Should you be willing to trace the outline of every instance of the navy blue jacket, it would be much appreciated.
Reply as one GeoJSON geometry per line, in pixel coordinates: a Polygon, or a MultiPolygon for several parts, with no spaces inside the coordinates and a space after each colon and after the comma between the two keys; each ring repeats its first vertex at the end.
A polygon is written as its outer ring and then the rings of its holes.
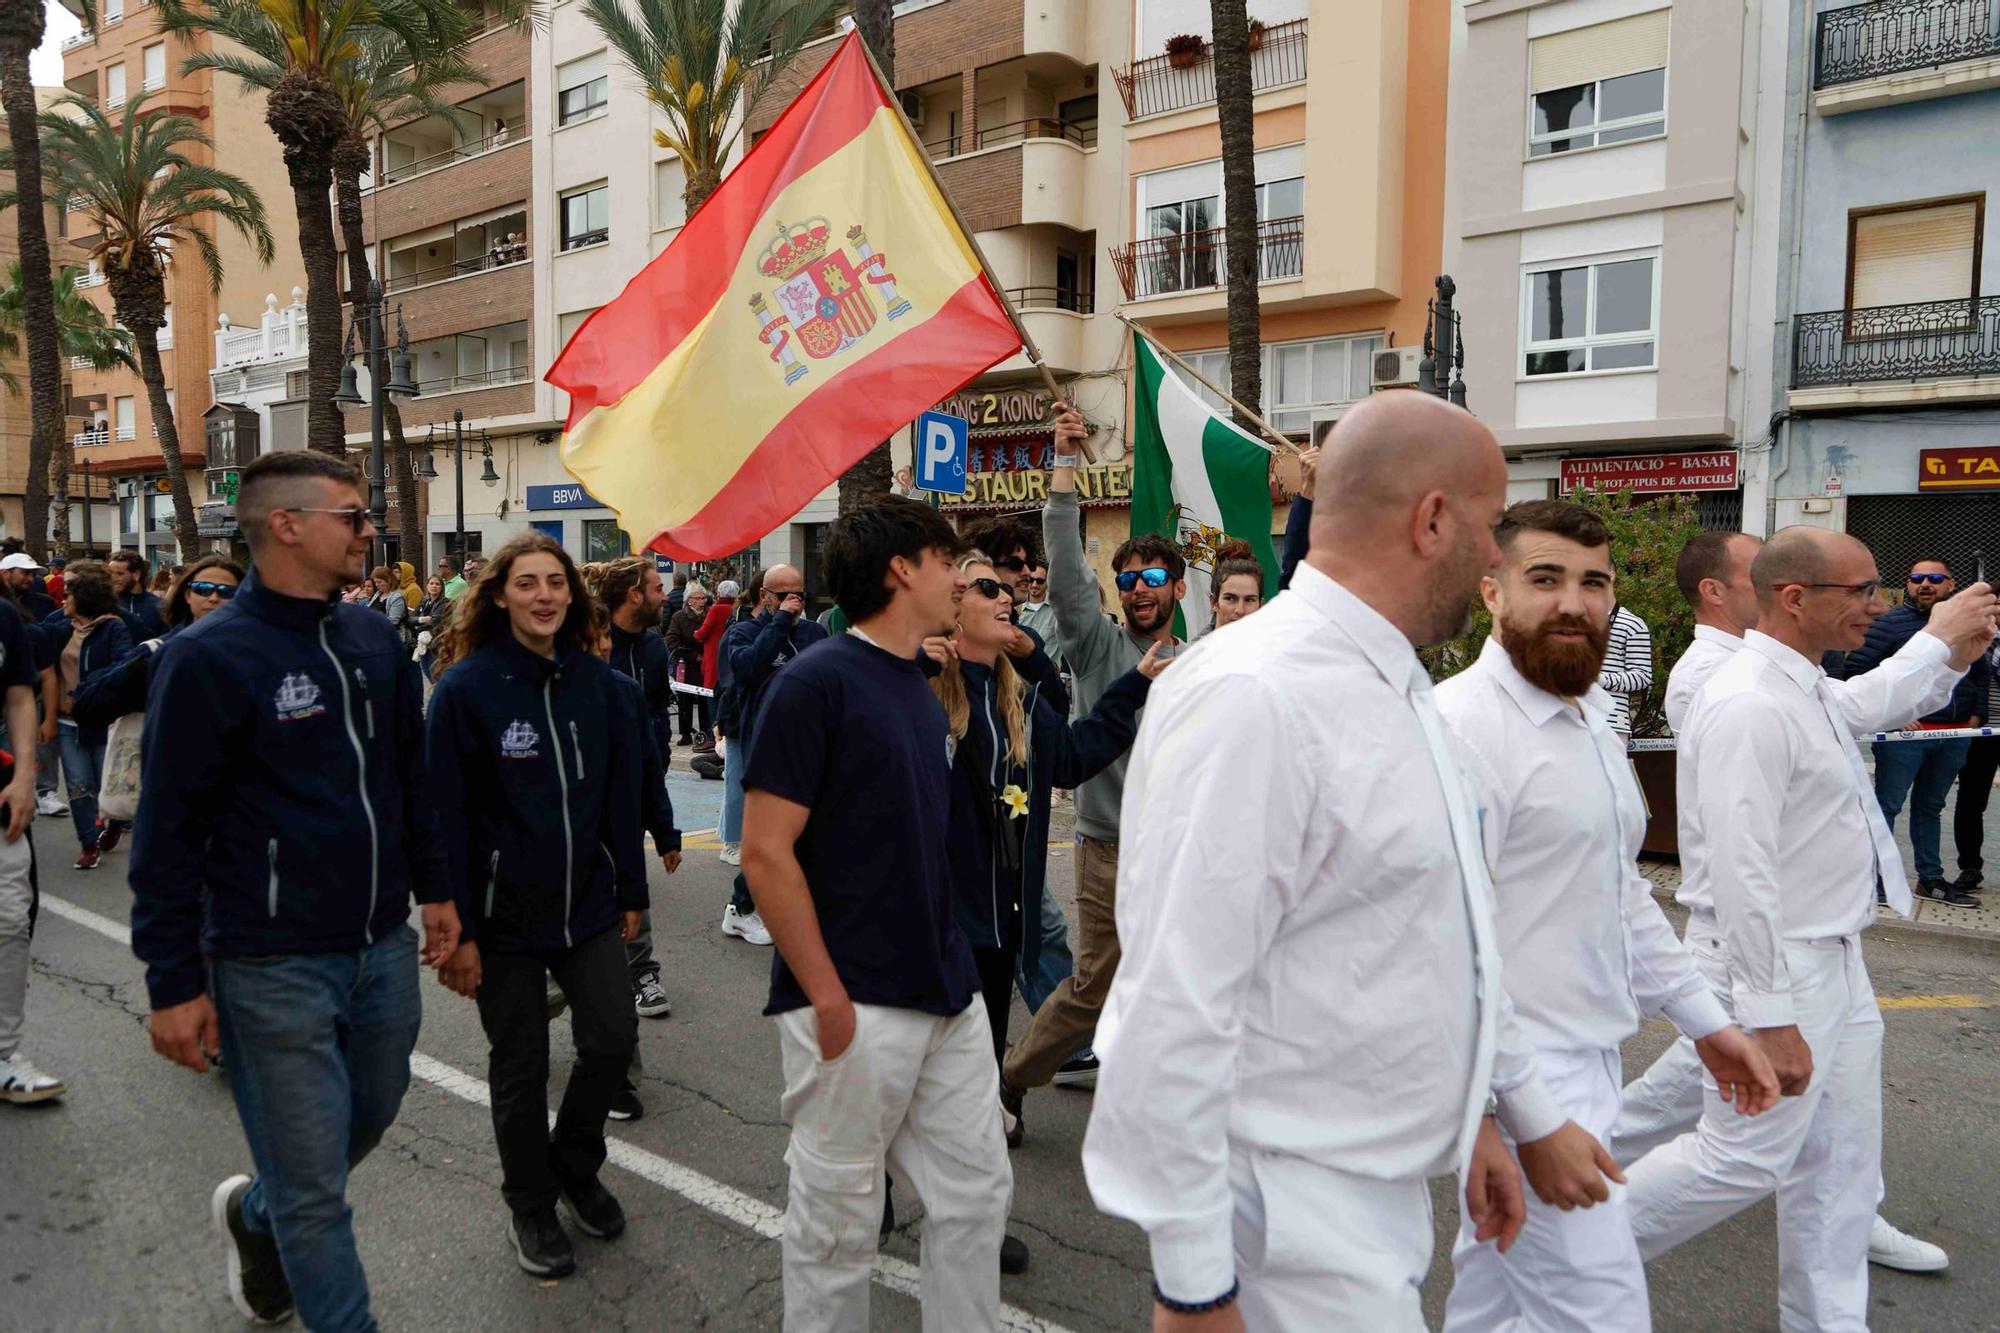
{"type": "Polygon", "coordinates": [[[137,627],[136,639],[159,637],[167,632],[159,596],[149,591],[142,591],[138,593],[125,595],[118,598],[122,614],[137,627]]]}
{"type": "Polygon", "coordinates": [[[1072,724],[1051,696],[1049,682],[1060,678],[1040,648],[1014,665],[1028,685],[1023,711],[1028,725],[1029,763],[1024,767],[1012,762],[991,669],[968,661],[959,663],[971,710],[966,734],[953,747],[947,844],[956,919],[972,947],[1019,950],[1021,969],[1032,973],[1039,953],[1051,794],[1054,787],[1072,788],[1094,776],[1131,747],[1151,682],[1134,668],[1111,683],[1092,711],[1072,724]],[[999,799],[1009,785],[1020,787],[1028,797],[1027,813],[1015,819],[999,799]],[[1019,836],[1018,851],[1009,856],[999,839],[1019,836]]]}
{"type": "MultiPolygon", "coordinates": [[[[1877,617],[1869,627],[1863,645],[1847,654],[1839,675],[1843,680],[1864,674],[1898,651],[1927,624],[1929,613],[1910,600],[1877,617]]],[[[1984,718],[1987,711],[1991,669],[1983,655],[1958,681],[1946,706],[1919,720],[1933,724],[1967,724],[1975,715],[1984,718]]]]}
{"type": "Polygon", "coordinates": [[[611,647],[610,664],[614,669],[638,684],[643,695],[651,728],[662,755],[672,753],[677,698],[672,688],[673,671],[672,655],[661,635],[649,627],[633,634],[614,624],[610,625],[611,647]]]}
{"type": "Polygon", "coordinates": [[[1279,587],[1281,591],[1288,588],[1297,567],[1309,551],[1313,502],[1302,495],[1294,497],[1289,511],[1280,560],[1280,574],[1279,587]]]}
{"type": "MultiPolygon", "coordinates": [[[[76,699],[82,696],[84,684],[94,675],[112,666],[134,648],[137,639],[123,615],[108,615],[84,640],[79,654],[78,686],[71,699],[71,720],[77,724],[80,734],[87,739],[101,739],[110,724],[110,719],[94,719],[76,714],[76,699]]],[[[74,625],[63,613],[59,612],[43,623],[51,661],[58,662],[74,633],[74,625]]]]}
{"type": "Polygon", "coordinates": [[[747,745],[764,688],[780,668],[810,646],[829,637],[826,629],[812,619],[774,611],[741,620],[730,627],[724,637],[720,656],[725,660],[736,709],[736,730],[724,733],[747,745]]]}
{"type": "Polygon", "coordinates": [[[572,650],[551,661],[509,637],[487,645],[442,673],[431,696],[426,732],[427,765],[444,847],[445,884],[458,901],[463,940],[477,940],[483,951],[540,952],[574,947],[617,925],[619,912],[648,907],[641,810],[644,739],[611,667],[588,652],[572,650]]]}
{"type": "Polygon", "coordinates": [[[158,651],[174,638],[182,626],[170,631],[161,639],[145,641],[130,648],[114,662],[81,678],[72,700],[71,714],[81,730],[107,731],[116,718],[145,710],[158,651]]]}
{"type": "Polygon", "coordinates": [[[665,781],[665,760],[652,728],[646,724],[648,713],[646,701],[637,683],[623,673],[613,669],[614,689],[627,713],[625,725],[644,742],[642,761],[641,816],[643,829],[654,837],[656,849],[660,854],[681,850],[682,836],[675,824],[672,803],[665,781]]]}
{"type": "Polygon", "coordinates": [[[37,587],[32,586],[15,592],[26,622],[32,624],[45,620],[57,613],[59,609],[55,601],[37,587]]]}
{"type": "Polygon", "coordinates": [[[134,952],[145,963],[153,1008],[183,1003],[206,990],[203,956],[229,958],[357,950],[405,924],[412,894],[423,903],[450,900],[423,771],[421,682],[398,633],[381,615],[361,607],[284,596],[264,587],[253,570],[234,599],[176,635],[160,652],[148,701],[142,748],[142,787],[130,868],[134,952]]]}

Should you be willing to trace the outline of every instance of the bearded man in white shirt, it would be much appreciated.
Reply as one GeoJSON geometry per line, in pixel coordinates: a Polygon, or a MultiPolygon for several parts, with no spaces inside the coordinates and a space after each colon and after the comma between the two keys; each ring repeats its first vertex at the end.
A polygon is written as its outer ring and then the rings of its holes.
{"type": "MultiPolygon", "coordinates": [[[[1875,802],[1852,732],[1857,700],[1829,688],[1818,662],[1829,651],[1854,649],[1884,607],[1873,555],[1853,537],[1796,526],[1773,536],[1751,564],[1760,617],[1741,650],[1716,670],[1691,707],[1680,748],[1684,821],[1692,809],[1705,888],[1722,942],[1733,1012],[1763,1046],[1790,1097],[1754,1121],[1724,1112],[1711,1086],[1697,1129],[1646,1155],[1631,1169],[1628,1200],[1641,1253],[1649,1260],[1776,1191],[1780,1243],[1780,1326],[1789,1333],[1867,1329],[1867,1254],[1880,1188],[1882,1022],[1862,956],[1860,932],[1873,920],[1877,884],[1905,915],[1914,903],[1895,843],[1875,802]]],[[[1906,689],[1947,689],[1993,639],[1995,604],[1989,589],[1975,584],[1947,627],[1955,642],[1930,627],[1910,640],[1906,689]]]]}
{"type": "MultiPolygon", "coordinates": [[[[1689,539],[1676,560],[1676,583],[1694,618],[1693,640],[1670,673],[1665,701],[1667,720],[1678,733],[1685,730],[1696,698],[1711,676],[1743,647],[1745,633],[1757,625],[1759,609],[1750,570],[1763,541],[1751,534],[1710,531],[1689,539]]],[[[1692,1042],[1682,1040],[1669,1047],[1639,1079],[1626,1086],[1609,1146],[1620,1166],[1629,1167],[1649,1151],[1695,1129],[1702,1109],[1702,1066],[1692,1042]]],[[[1934,670],[1919,650],[1883,663],[1879,680],[1824,681],[1855,737],[1899,726],[1941,704],[1952,693],[1949,677],[1934,670]]],[[[1680,844],[1683,881],[1676,898],[1690,913],[1684,940],[1723,1004],[1729,1001],[1728,969],[1707,884],[1708,867],[1701,832],[1693,819],[1692,765],[1680,766],[1680,844]]],[[[1905,1272],[1937,1272],[1950,1266],[1943,1248],[1901,1231],[1878,1212],[1870,1228],[1869,1261],[1905,1272]]],[[[1977,618],[1971,602],[1947,609],[1937,628],[1940,637],[1963,632],[1977,618]]]]}
{"type": "Polygon", "coordinates": [[[1477,1238],[1508,1245],[1523,1213],[1519,1175],[1487,1104],[1517,1140],[1547,1147],[1527,1163],[1535,1191],[1589,1204],[1607,1196],[1591,1140],[1542,1087],[1502,987],[1476,810],[1414,648],[1462,633],[1470,596],[1499,558],[1492,531],[1504,508],[1505,465],[1490,433],[1466,412],[1425,394],[1380,394],[1342,417],[1319,460],[1310,552],[1285,596],[1225,634],[1196,643],[1150,696],[1123,792],[1116,926],[1125,951],[1096,1035],[1101,1074],[1082,1159],[1096,1205],[1148,1230],[1155,1274],[1155,1333],[1346,1329],[1406,1333],[1424,1329],[1418,1292],[1434,1246],[1426,1178],[1461,1168],[1477,1238]]]}
{"type": "MultiPolygon", "coordinates": [[[[1481,586],[1494,629],[1475,664],[1437,688],[1438,707],[1461,747],[1480,802],[1507,990],[1544,1082],[1572,1120],[1592,1136],[1607,1137],[1618,1112],[1622,1077],[1620,1043],[1636,1031],[1643,1016],[1666,1015],[1689,1037],[1744,1115],[1757,1115],[1776,1101],[1779,1086],[1767,1060],[1711,993],[1635,867],[1647,816],[1601,676],[1616,601],[1609,530],[1597,515],[1572,503],[1544,500],[1512,505],[1497,532],[1503,563],[1481,586]]],[[[1611,1181],[1608,1203],[1585,1216],[1559,1196],[1531,1201],[1525,1230],[1504,1259],[1462,1227],[1444,1327],[1476,1333],[1506,1327],[1648,1333],[1652,1326],[1643,1268],[1625,1209],[1623,1176],[1595,1142],[1595,1163],[1611,1181]]],[[[1546,1147],[1529,1143],[1519,1149],[1524,1164],[1546,1147]]]]}

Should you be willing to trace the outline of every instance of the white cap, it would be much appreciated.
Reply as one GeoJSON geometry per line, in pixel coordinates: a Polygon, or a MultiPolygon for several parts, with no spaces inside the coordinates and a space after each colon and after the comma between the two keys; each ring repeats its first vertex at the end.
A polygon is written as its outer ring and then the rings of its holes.
{"type": "Polygon", "coordinates": [[[0,560],[0,571],[23,570],[37,571],[42,568],[28,554],[16,552],[0,560]]]}

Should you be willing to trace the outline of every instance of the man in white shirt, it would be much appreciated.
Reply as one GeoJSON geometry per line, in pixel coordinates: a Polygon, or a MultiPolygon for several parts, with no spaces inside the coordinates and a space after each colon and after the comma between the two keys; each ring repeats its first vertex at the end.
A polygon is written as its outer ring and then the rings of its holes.
{"type": "MultiPolygon", "coordinates": [[[[1873,554],[1851,536],[1796,526],[1774,535],[1751,564],[1761,615],[1741,649],[1714,673],[1691,708],[1679,761],[1691,779],[1692,811],[1736,1018],[1755,1033],[1791,1097],[1753,1121],[1724,1111],[1709,1089],[1698,1129],[1646,1155],[1631,1169],[1628,1199],[1641,1254],[1650,1260],[1775,1191],[1779,1199],[1781,1328],[1789,1330],[1864,1330],[1867,1326],[1867,1252],[1880,1184],[1882,1023],[1862,957],[1860,933],[1873,919],[1877,884],[1906,915],[1914,903],[1896,846],[1874,802],[1846,710],[1817,664],[1828,651],[1854,649],[1883,608],[1873,554]]],[[[1906,644],[1927,687],[1956,679],[1993,638],[1994,598],[1979,584],[1962,604],[1955,643],[1928,631],[1906,644]]]]}
{"type": "Polygon", "coordinates": [[[1148,1230],[1155,1277],[1154,1330],[1349,1329],[1396,1333],[1424,1329],[1418,1294],[1433,1246],[1426,1178],[1462,1167],[1478,1237],[1508,1244],[1522,1217],[1519,1175],[1486,1108],[1489,1098],[1516,1139],[1563,1149],[1530,1158],[1535,1190],[1587,1203],[1607,1197],[1588,1136],[1567,1120],[1534,1073],[1532,1054],[1514,1031],[1500,971],[1476,813],[1413,647],[1461,633],[1471,592],[1499,557],[1491,534],[1504,506],[1505,468],[1491,434],[1467,413],[1424,394],[1380,394],[1342,418],[1320,460],[1311,550],[1286,595],[1230,632],[1196,644],[1151,694],[1124,788],[1116,916],[1124,953],[1096,1034],[1102,1071],[1082,1159],[1096,1205],[1148,1230]]]}
{"type": "MultiPolygon", "coordinates": [[[[1744,1115],[1757,1115],[1777,1101],[1779,1087],[1768,1061],[1712,994],[1635,867],[1646,824],[1645,806],[1621,739],[1611,728],[1611,699],[1599,684],[1615,597],[1610,535],[1600,517],[1575,504],[1543,499],[1509,507],[1497,534],[1502,566],[1481,584],[1494,629],[1475,664],[1437,688],[1437,705],[1463,750],[1479,801],[1496,902],[1495,917],[1508,993],[1543,1080],[1569,1117],[1593,1136],[1607,1137],[1620,1108],[1621,1045],[1645,1016],[1666,1015],[1693,1042],[1744,1115]]],[[[1559,1198],[1531,1201],[1523,1235],[1504,1259],[1461,1227],[1444,1327],[1473,1333],[1513,1326],[1649,1333],[1652,1325],[1643,1268],[1626,1213],[1622,1176],[1599,1147],[1599,1166],[1615,1183],[1608,1203],[1584,1217],[1559,1198]]],[[[1523,1145],[1523,1162],[1539,1149],[1523,1145]]]]}
{"type": "Polygon", "coordinates": [[[1634,699],[1652,687],[1655,671],[1650,630],[1642,618],[1625,606],[1617,605],[1613,610],[1605,659],[1599,682],[1608,695],[1612,706],[1611,727],[1619,736],[1629,736],[1632,730],[1634,699]]]}

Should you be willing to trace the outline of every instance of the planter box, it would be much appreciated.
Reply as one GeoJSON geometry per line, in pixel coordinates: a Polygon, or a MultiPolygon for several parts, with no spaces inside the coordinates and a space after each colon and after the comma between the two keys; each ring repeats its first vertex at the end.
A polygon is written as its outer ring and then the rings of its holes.
{"type": "Polygon", "coordinates": [[[1630,756],[1648,811],[1648,820],[1642,844],[1643,852],[1659,855],[1678,855],[1677,820],[1677,753],[1671,750],[1638,752],[1630,756]]]}
{"type": "Polygon", "coordinates": [[[1191,51],[1167,51],[1167,60],[1170,67],[1179,70],[1191,69],[1203,62],[1209,56],[1206,47],[1191,51]]]}

